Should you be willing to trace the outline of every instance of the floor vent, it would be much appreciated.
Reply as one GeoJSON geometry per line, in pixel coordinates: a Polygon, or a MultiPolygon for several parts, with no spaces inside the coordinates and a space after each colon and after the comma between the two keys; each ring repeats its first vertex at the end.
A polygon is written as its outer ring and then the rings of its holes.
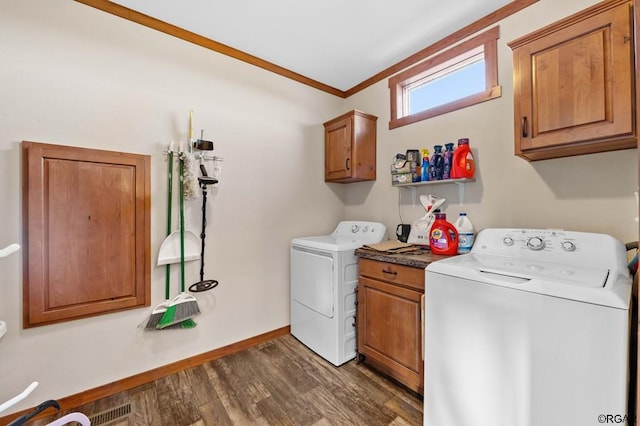
{"type": "Polygon", "coordinates": [[[106,425],[116,421],[121,420],[127,417],[131,412],[131,405],[132,404],[128,403],[109,410],[98,413],[90,417],[91,426],[106,425]]]}

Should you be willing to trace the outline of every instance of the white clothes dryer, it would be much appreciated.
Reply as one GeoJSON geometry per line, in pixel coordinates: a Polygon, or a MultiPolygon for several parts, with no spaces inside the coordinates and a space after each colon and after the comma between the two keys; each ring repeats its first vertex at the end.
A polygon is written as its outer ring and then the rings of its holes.
{"type": "Polygon", "coordinates": [[[291,297],[291,334],[308,347],[334,365],[338,366],[354,358],[356,354],[356,342],[354,320],[356,309],[356,298],[355,291],[358,279],[357,258],[354,250],[366,244],[378,243],[384,238],[386,229],[383,224],[373,222],[355,221],[341,221],[330,235],[298,238],[291,241],[290,275],[291,297]]]}

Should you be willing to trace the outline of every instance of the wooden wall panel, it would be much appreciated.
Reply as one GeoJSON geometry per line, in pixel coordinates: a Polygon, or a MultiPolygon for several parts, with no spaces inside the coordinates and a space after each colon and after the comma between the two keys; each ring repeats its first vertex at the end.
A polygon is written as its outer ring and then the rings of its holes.
{"type": "Polygon", "coordinates": [[[23,243],[25,248],[23,256],[23,327],[29,327],[143,306],[150,305],[150,156],[29,142],[23,142],[23,243]]]}

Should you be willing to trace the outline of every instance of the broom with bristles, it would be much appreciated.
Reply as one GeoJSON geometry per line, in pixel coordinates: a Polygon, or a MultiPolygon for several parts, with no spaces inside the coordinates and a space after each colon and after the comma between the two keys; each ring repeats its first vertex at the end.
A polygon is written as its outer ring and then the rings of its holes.
{"type": "MultiPolygon", "coordinates": [[[[158,305],[152,312],[146,324],[145,329],[151,329],[155,330],[160,321],[170,304],[170,263],[166,264],[165,291],[165,301],[158,305]]],[[[167,152],[168,160],[168,206],[167,210],[168,214],[167,219],[167,235],[170,235],[172,230],[172,199],[173,193],[172,189],[173,185],[173,144],[172,142],[167,152]]],[[[189,319],[166,328],[192,328],[196,326],[196,324],[193,320],[189,319]]]]}
{"type": "Polygon", "coordinates": [[[180,261],[181,273],[181,293],[172,300],[155,328],[163,329],[182,322],[191,318],[191,317],[200,313],[200,310],[196,298],[190,295],[185,292],[184,239],[184,154],[181,148],[179,156],[179,180],[180,202],[180,247],[181,257],[180,261]]]}
{"type": "MultiPolygon", "coordinates": [[[[154,308],[146,324],[145,329],[156,329],[157,326],[170,303],[170,263],[167,263],[165,267],[165,301],[154,308]]],[[[172,199],[173,193],[172,189],[173,185],[173,141],[167,150],[168,172],[168,184],[167,219],[167,235],[170,235],[172,230],[172,199]]]]}

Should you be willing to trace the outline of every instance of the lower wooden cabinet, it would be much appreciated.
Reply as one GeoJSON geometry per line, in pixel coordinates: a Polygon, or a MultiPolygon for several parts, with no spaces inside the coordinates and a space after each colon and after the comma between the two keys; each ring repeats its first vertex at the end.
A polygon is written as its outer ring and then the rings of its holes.
{"type": "Polygon", "coordinates": [[[423,303],[425,276],[424,269],[365,259],[359,259],[358,301],[356,322],[357,326],[357,345],[358,359],[402,383],[410,389],[422,395],[424,384],[423,339],[422,309],[423,303]]]}

